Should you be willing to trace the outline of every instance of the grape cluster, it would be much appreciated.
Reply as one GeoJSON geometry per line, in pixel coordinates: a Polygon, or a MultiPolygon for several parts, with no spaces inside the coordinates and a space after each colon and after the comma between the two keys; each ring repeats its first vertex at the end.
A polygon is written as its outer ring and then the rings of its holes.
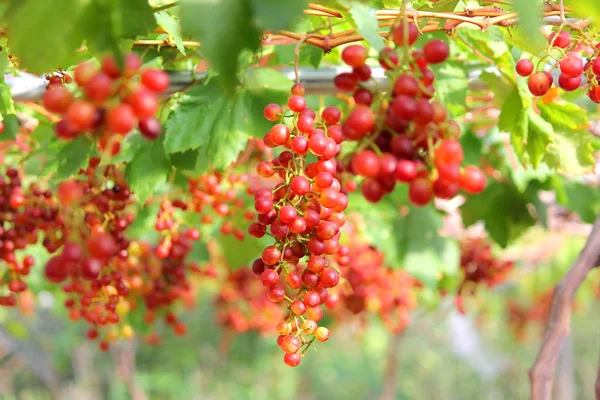
{"type": "Polygon", "coordinates": [[[478,284],[486,285],[489,289],[505,281],[510,272],[513,270],[514,262],[505,260],[498,259],[492,252],[491,244],[485,239],[481,237],[463,239],[460,244],[461,252],[460,268],[463,274],[463,279],[458,290],[457,301],[457,305],[460,311],[464,313],[464,309],[462,301],[462,292],[467,289],[473,292],[478,284]]]}
{"type": "Polygon", "coordinates": [[[409,23],[400,25],[391,32],[396,48],[386,47],[380,52],[379,62],[385,69],[391,85],[386,92],[379,93],[365,85],[371,78],[371,69],[366,63],[368,56],[367,49],[359,45],[352,45],[343,49],[342,58],[345,63],[353,68],[351,72],[344,72],[335,77],[334,83],[340,91],[352,93],[355,105],[342,125],[341,132],[346,139],[358,142],[344,164],[347,170],[364,178],[360,191],[369,202],[377,202],[393,190],[397,182],[409,184],[409,201],[418,206],[425,206],[435,197],[449,199],[455,196],[461,188],[468,193],[479,193],[484,189],[486,180],[483,172],[475,166],[460,167],[464,157],[459,139],[460,129],[457,123],[447,119],[447,112],[441,104],[431,100],[435,90],[433,86],[435,75],[428,65],[443,63],[450,53],[447,44],[440,40],[432,40],[425,44],[422,50],[408,50],[418,40],[419,32],[415,24],[409,23]],[[400,58],[398,49],[404,47],[404,56],[400,58]]]}
{"type": "Polygon", "coordinates": [[[291,367],[300,364],[301,356],[314,340],[325,341],[329,338],[329,329],[317,325],[323,313],[319,306],[327,300],[328,290],[338,284],[340,277],[339,271],[330,257],[348,250],[339,243],[340,229],[345,223],[344,211],[349,203],[346,195],[340,192],[341,184],[334,176],[337,170],[337,163],[334,157],[339,153],[342,137],[336,127],[342,113],[336,107],[327,107],[323,111],[319,122],[313,109],[307,108],[302,84],[294,84],[286,109],[276,104],[267,105],[263,113],[268,120],[277,122],[264,137],[264,144],[270,148],[282,146],[286,149],[272,160],[260,163],[257,167],[257,173],[263,178],[279,177],[272,190],[264,188],[254,193],[255,209],[258,214],[257,221],[249,225],[248,233],[258,239],[268,234],[275,242],[263,249],[261,258],[254,261],[251,269],[261,280],[270,301],[276,303],[287,302],[290,314],[276,326],[280,334],[278,343],[285,353],[284,362],[291,367]],[[316,160],[310,163],[310,156],[315,156],[316,160]],[[307,257],[306,265],[300,263],[307,257]]]}
{"type": "Polygon", "coordinates": [[[0,176],[0,257],[6,264],[6,268],[0,271],[0,306],[16,306],[16,294],[26,291],[28,287],[24,279],[30,272],[35,262],[34,258],[28,254],[21,259],[16,252],[25,250],[28,246],[37,243],[39,235],[43,237],[43,244],[49,251],[53,251],[59,246],[62,239],[62,229],[64,222],[50,190],[42,191],[35,184],[31,184],[27,190],[23,189],[19,171],[13,168],[7,168],[4,176],[0,176]]]}
{"type": "Polygon", "coordinates": [[[535,96],[544,96],[554,84],[554,79],[551,73],[553,69],[558,67],[560,72],[557,82],[559,87],[566,91],[573,91],[583,86],[587,80],[588,84],[587,95],[594,103],[600,103],[600,58],[598,54],[600,43],[585,43],[585,41],[573,40],[569,32],[562,30],[551,33],[548,39],[549,46],[540,60],[551,56],[552,51],[557,51],[561,54],[558,62],[549,70],[536,71],[533,62],[529,59],[520,59],[516,65],[516,71],[520,76],[528,77],[528,89],[535,96]],[[586,61],[582,58],[586,55],[590,57],[586,61]]]}
{"type": "Polygon", "coordinates": [[[189,229],[182,232],[174,231],[167,236],[169,245],[167,255],[163,254],[165,239],[153,248],[149,243],[141,242],[133,242],[128,249],[130,254],[127,260],[126,280],[131,291],[128,302],[134,307],[139,307],[139,298],[146,308],[144,322],[149,325],[155,322],[157,316],[162,316],[166,324],[170,326],[175,334],[181,336],[187,332],[187,326],[177,318],[174,312],[175,306],[180,302],[191,305],[195,296],[195,291],[190,280],[190,274],[197,274],[201,272],[198,265],[187,260],[193,244],[200,237],[196,229],[189,229]]]}
{"type": "Polygon", "coordinates": [[[120,139],[137,127],[143,136],[152,140],[157,138],[162,130],[160,122],[154,117],[159,107],[157,95],[166,90],[169,84],[168,75],[163,71],[152,69],[141,70],[142,62],[138,56],[132,53],[124,56],[122,68],[120,67],[114,57],[106,55],[100,68],[91,62],[85,62],[75,67],[74,80],[83,93],[78,99],[61,83],[66,82],[65,75],[55,75],[50,78],[50,84],[43,98],[43,104],[48,111],[62,115],[63,119],[56,124],[55,128],[57,136],[63,139],[72,139],[86,132],[90,132],[97,136],[102,149],[114,155],[120,151],[120,139]]]}
{"type": "MultiPolygon", "coordinates": [[[[88,332],[89,339],[94,339],[99,336],[98,327],[116,324],[121,320],[116,309],[122,298],[126,297],[130,290],[124,278],[123,267],[128,256],[129,240],[125,238],[124,232],[133,221],[134,215],[125,210],[132,200],[132,194],[120,170],[114,165],[99,167],[99,158],[92,158],[87,168],[79,173],[85,179],[64,181],[58,188],[58,196],[63,206],[63,216],[66,222],[65,237],[69,239],[62,248],[60,253],[54,256],[48,261],[45,271],[46,278],[51,282],[58,283],[66,282],[63,286],[63,291],[68,295],[64,305],[70,310],[70,319],[75,320],[83,319],[93,326],[88,332]],[[79,214],[80,209],[85,211],[83,215],[79,214]]],[[[108,349],[108,339],[100,341],[100,348],[104,350],[108,349]]]]}
{"type": "Polygon", "coordinates": [[[216,322],[239,333],[255,330],[260,333],[274,333],[276,324],[284,318],[284,311],[276,304],[269,300],[259,280],[255,278],[250,268],[244,268],[233,271],[229,271],[226,280],[221,286],[215,302],[216,322]]]}
{"type": "Polygon", "coordinates": [[[532,325],[545,326],[550,313],[552,304],[553,290],[549,290],[536,296],[530,304],[522,304],[515,301],[509,301],[507,305],[507,320],[508,324],[512,329],[516,337],[520,341],[525,341],[527,334],[527,328],[532,325]]]}

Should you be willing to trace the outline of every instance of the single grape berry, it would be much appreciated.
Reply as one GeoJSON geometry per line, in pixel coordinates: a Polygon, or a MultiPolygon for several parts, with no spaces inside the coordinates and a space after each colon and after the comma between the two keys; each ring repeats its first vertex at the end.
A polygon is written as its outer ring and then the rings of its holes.
{"type": "Polygon", "coordinates": [[[411,45],[415,43],[419,36],[419,31],[417,27],[414,23],[408,23],[406,26],[403,22],[394,29],[392,34],[394,43],[398,46],[411,45]]]}
{"type": "Polygon", "coordinates": [[[460,185],[462,189],[471,194],[476,194],[481,192],[485,187],[486,183],[486,179],[484,174],[482,170],[474,166],[467,166],[461,175],[460,180],[460,185]]]}
{"type": "Polygon", "coordinates": [[[581,84],[581,76],[572,77],[568,77],[563,74],[560,74],[558,78],[558,83],[561,88],[566,91],[573,91],[579,88],[581,84]]]}
{"type": "Polygon", "coordinates": [[[516,67],[516,71],[520,76],[525,77],[530,76],[534,69],[534,64],[528,59],[522,59],[517,62],[516,67]]]}
{"type": "Polygon", "coordinates": [[[124,135],[130,132],[134,128],[136,120],[134,112],[132,107],[127,104],[119,104],[108,112],[107,118],[107,122],[108,128],[111,132],[124,135]]]}
{"type": "Polygon", "coordinates": [[[561,48],[565,48],[569,46],[571,43],[571,36],[568,32],[564,31],[560,31],[557,36],[557,32],[552,32],[549,37],[548,39],[548,43],[553,43],[553,46],[561,48]]]}
{"type": "Polygon", "coordinates": [[[547,93],[551,85],[551,83],[547,75],[543,72],[537,72],[530,75],[528,81],[528,87],[531,93],[536,96],[542,96],[547,93]]]}
{"type": "Polygon", "coordinates": [[[429,63],[434,64],[440,63],[444,61],[448,58],[449,54],[449,48],[447,43],[443,41],[438,39],[434,39],[425,44],[423,48],[423,56],[425,60],[429,63]]]}
{"type": "Polygon", "coordinates": [[[564,58],[560,61],[559,66],[562,73],[566,76],[572,78],[576,77],[581,75],[583,71],[583,64],[581,59],[577,57],[571,56],[564,58]]]}
{"type": "Polygon", "coordinates": [[[358,175],[366,177],[373,177],[378,175],[380,166],[379,159],[376,153],[371,150],[365,149],[354,155],[351,162],[353,171],[358,175]]]}
{"type": "Polygon", "coordinates": [[[267,120],[271,121],[275,121],[279,120],[282,114],[282,109],[280,105],[276,104],[269,104],[265,107],[264,111],[264,115],[267,120]]]}
{"type": "Polygon", "coordinates": [[[359,67],[365,64],[368,54],[368,52],[366,48],[360,45],[350,45],[343,50],[341,56],[343,61],[348,65],[352,67],[359,67]]]}
{"type": "Polygon", "coordinates": [[[141,133],[144,137],[148,139],[153,140],[159,137],[162,131],[162,126],[159,120],[153,117],[143,119],[138,122],[138,127],[141,133]]]}
{"type": "Polygon", "coordinates": [[[56,86],[52,87],[44,93],[43,100],[43,105],[48,111],[60,114],[64,114],[73,100],[73,96],[69,90],[63,86],[56,86]]]}
{"type": "Polygon", "coordinates": [[[155,93],[159,93],[164,92],[168,88],[169,84],[169,78],[166,72],[160,70],[154,69],[147,69],[142,72],[141,77],[141,81],[144,86],[155,93]]]}

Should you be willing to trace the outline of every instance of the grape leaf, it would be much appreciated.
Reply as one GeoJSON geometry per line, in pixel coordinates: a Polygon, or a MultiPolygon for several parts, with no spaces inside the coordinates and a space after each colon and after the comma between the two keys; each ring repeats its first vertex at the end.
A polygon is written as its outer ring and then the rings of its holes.
{"type": "Polygon", "coordinates": [[[505,132],[512,132],[519,120],[519,117],[524,107],[518,89],[514,88],[512,92],[505,98],[500,113],[498,125],[499,129],[505,132]]]}
{"type": "Polygon", "coordinates": [[[160,138],[153,141],[148,141],[143,144],[131,161],[126,165],[125,174],[126,179],[131,188],[132,192],[136,195],[142,205],[153,193],[160,185],[166,181],[167,175],[171,172],[169,163],[165,153],[163,142],[160,138]]]}
{"type": "Polygon", "coordinates": [[[438,232],[443,226],[442,215],[432,206],[426,207],[411,207],[407,215],[401,219],[401,223],[394,225],[395,237],[399,255],[398,262],[407,272],[429,287],[435,287],[442,275],[453,275],[458,272],[460,253],[456,240],[442,236],[438,232]]]}
{"type": "Polygon", "coordinates": [[[178,49],[181,54],[185,55],[185,48],[182,40],[179,23],[175,17],[171,15],[164,11],[162,11],[155,14],[155,17],[158,24],[174,41],[178,49]]]}
{"type": "Polygon", "coordinates": [[[589,126],[589,120],[587,111],[583,108],[573,103],[563,102],[564,103],[552,102],[539,102],[538,107],[541,112],[541,116],[546,120],[551,123],[554,128],[558,130],[587,130],[589,126]]]}
{"type": "Polygon", "coordinates": [[[579,174],[592,171],[595,162],[594,153],[592,142],[596,140],[588,131],[575,131],[555,132],[552,137],[554,142],[548,146],[544,159],[548,165],[565,174],[579,174]]]}
{"type": "Polygon", "coordinates": [[[378,51],[381,51],[385,46],[383,38],[378,33],[379,27],[374,9],[358,2],[351,2],[349,12],[342,12],[344,18],[352,22],[356,27],[357,32],[362,35],[369,45],[378,51]]]}
{"type": "Polygon", "coordinates": [[[286,29],[290,26],[290,22],[295,18],[301,16],[308,3],[308,0],[280,1],[282,0],[250,0],[251,7],[254,17],[260,26],[265,27],[273,31],[286,29]]]}
{"type": "Polygon", "coordinates": [[[553,129],[551,124],[546,121],[531,109],[529,109],[528,118],[529,119],[528,126],[527,142],[526,147],[530,162],[533,167],[537,168],[545,153],[548,145],[553,142],[553,129]]]}
{"type": "Polygon", "coordinates": [[[466,70],[464,68],[464,64],[456,62],[446,62],[434,67],[434,71],[436,78],[434,84],[438,98],[447,108],[453,116],[464,115],[467,92],[467,87],[468,83],[466,70]]]}
{"type": "Polygon", "coordinates": [[[155,28],[156,22],[154,13],[147,0],[118,0],[119,6],[116,14],[120,17],[119,32],[118,30],[119,37],[132,38],[152,32],[155,28]]]}
{"type": "Polygon", "coordinates": [[[19,59],[21,68],[26,69],[32,73],[46,73],[59,67],[69,65],[74,58],[76,49],[81,46],[84,38],[83,31],[85,27],[80,21],[87,9],[87,2],[76,0],[67,0],[61,1],[60,6],[53,0],[24,0],[18,2],[14,2],[6,17],[8,27],[7,34],[12,54],[19,59]]]}
{"type": "Polygon", "coordinates": [[[502,247],[505,247],[516,239],[526,230],[535,224],[535,220],[528,211],[528,204],[534,203],[535,199],[532,193],[520,193],[512,182],[501,183],[492,181],[481,194],[469,197],[461,207],[461,213],[465,226],[470,226],[479,221],[483,221],[486,229],[489,233],[491,238],[502,247]]]}
{"type": "Polygon", "coordinates": [[[565,6],[572,10],[574,14],[582,18],[589,18],[593,20],[596,24],[600,23],[600,3],[596,1],[567,0],[565,2],[565,6]]]}
{"type": "Polygon", "coordinates": [[[260,30],[256,25],[251,23],[252,9],[248,0],[183,0],[180,5],[183,32],[199,40],[202,44],[202,53],[210,62],[212,67],[220,73],[224,85],[231,93],[237,84],[238,57],[244,49],[256,50],[260,43],[260,30]]]}
{"type": "Polygon", "coordinates": [[[579,214],[583,221],[587,223],[593,223],[600,212],[600,193],[597,189],[581,183],[575,182],[569,182],[563,179],[563,187],[566,195],[564,199],[560,199],[559,202],[570,210],[571,210],[579,214]]]}
{"type": "Polygon", "coordinates": [[[541,32],[542,12],[542,3],[537,1],[532,1],[512,0],[513,9],[518,13],[519,24],[523,29],[526,35],[529,46],[532,54],[536,54],[544,49],[545,45],[545,39],[541,32]]]}
{"type": "Polygon", "coordinates": [[[58,163],[56,171],[52,177],[52,182],[60,182],[77,174],[80,169],[87,167],[89,158],[96,154],[95,142],[87,135],[81,135],[63,146],[57,156],[58,163]]]}
{"type": "Polygon", "coordinates": [[[14,102],[11,96],[11,87],[4,82],[3,74],[0,78],[0,119],[4,125],[4,131],[0,135],[0,141],[5,141],[14,140],[17,135],[19,127],[19,123],[15,113],[15,109],[14,102]]]}
{"type": "Polygon", "coordinates": [[[167,154],[179,153],[189,150],[199,149],[195,172],[200,173],[212,168],[223,168],[231,164],[246,146],[249,138],[255,136],[262,137],[273,124],[265,119],[262,112],[267,103],[284,101],[291,85],[291,81],[277,71],[255,69],[248,74],[246,85],[232,97],[226,95],[214,81],[190,90],[189,97],[172,112],[165,126],[165,150],[167,154]]]}
{"type": "Polygon", "coordinates": [[[216,239],[219,244],[228,267],[232,270],[250,266],[255,259],[260,257],[263,249],[273,243],[273,241],[270,237],[266,236],[260,239],[244,240],[240,241],[232,235],[224,235],[219,233],[216,237],[216,239]]]}

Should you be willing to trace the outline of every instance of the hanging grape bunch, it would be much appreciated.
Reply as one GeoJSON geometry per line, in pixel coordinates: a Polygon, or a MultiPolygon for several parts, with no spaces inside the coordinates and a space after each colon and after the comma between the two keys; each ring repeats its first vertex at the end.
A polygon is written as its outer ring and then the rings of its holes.
{"type": "Polygon", "coordinates": [[[431,40],[420,50],[411,50],[419,35],[418,28],[411,22],[394,28],[391,35],[396,48],[386,47],[379,53],[379,63],[386,71],[390,83],[387,89],[379,92],[368,88],[366,84],[371,79],[371,69],[366,63],[368,57],[367,49],[359,45],[351,45],[342,52],[342,60],[353,68],[352,72],[340,73],[334,80],[335,86],[341,91],[353,94],[355,105],[341,127],[345,139],[357,142],[353,151],[344,157],[344,164],[348,171],[364,178],[361,185],[361,192],[367,200],[376,203],[386,194],[392,192],[397,183],[409,184],[409,199],[413,205],[424,206],[434,198],[449,199],[458,194],[460,189],[471,194],[479,193],[484,189],[486,181],[484,173],[476,166],[461,167],[463,160],[463,151],[458,139],[461,130],[456,122],[447,119],[447,110],[440,104],[432,100],[435,90],[433,86],[435,75],[428,65],[443,63],[449,55],[448,45],[440,40],[431,40]]]}
{"type": "Polygon", "coordinates": [[[260,278],[270,300],[275,303],[285,303],[289,313],[286,319],[277,324],[279,334],[278,343],[285,353],[284,362],[290,366],[297,366],[305,352],[315,339],[323,342],[329,339],[329,329],[317,325],[324,314],[320,306],[326,302],[329,288],[336,287],[340,278],[340,272],[334,262],[334,255],[347,253],[348,248],[339,244],[340,229],[345,223],[344,211],[349,203],[346,195],[340,192],[341,184],[334,176],[338,167],[335,157],[339,152],[342,139],[339,129],[333,129],[340,120],[341,112],[335,107],[326,107],[318,120],[313,109],[307,108],[302,84],[294,84],[286,109],[276,104],[269,104],[264,111],[265,118],[276,123],[264,137],[265,146],[273,148],[281,146],[287,149],[270,161],[264,161],[257,166],[257,173],[262,177],[279,176],[279,182],[271,189],[259,189],[254,195],[257,221],[249,225],[248,233],[257,239],[269,234],[275,242],[263,249],[262,256],[253,263],[252,270],[260,278]],[[310,162],[309,155],[316,157],[316,161],[310,162]]]}
{"type": "Polygon", "coordinates": [[[592,39],[583,36],[574,41],[569,32],[562,30],[551,33],[548,38],[548,46],[539,57],[538,68],[533,64],[532,59],[524,58],[518,61],[516,65],[516,72],[523,77],[528,77],[528,89],[535,96],[544,96],[554,84],[552,72],[555,68],[561,72],[558,76],[558,86],[562,89],[569,92],[584,86],[587,80],[587,95],[594,103],[600,103],[600,88],[599,84],[600,70],[600,59],[598,55],[599,43],[594,43],[592,39]],[[548,70],[537,70],[546,58],[554,58],[558,61],[548,70]],[[590,56],[586,61],[583,56],[590,56]],[[553,55],[559,53],[558,58],[553,55]]]}
{"type": "Polygon", "coordinates": [[[46,109],[63,117],[55,126],[56,133],[59,138],[70,140],[84,133],[91,133],[99,139],[100,148],[114,155],[120,151],[120,139],[137,127],[142,135],[148,139],[153,140],[159,136],[162,130],[160,122],[154,117],[159,107],[157,96],[168,88],[169,82],[168,75],[163,71],[152,69],[141,70],[142,62],[138,56],[132,53],[124,56],[122,69],[111,55],[105,57],[100,68],[91,62],[85,62],[78,65],[74,72],[74,81],[82,93],[78,98],[62,84],[67,82],[66,75],[56,75],[50,78],[47,90],[43,97],[43,104],[46,109]]]}

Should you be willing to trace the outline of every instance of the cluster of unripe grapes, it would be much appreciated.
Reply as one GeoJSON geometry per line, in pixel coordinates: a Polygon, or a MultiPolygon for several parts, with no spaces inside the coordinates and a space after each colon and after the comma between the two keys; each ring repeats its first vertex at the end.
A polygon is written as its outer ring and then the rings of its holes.
{"type": "Polygon", "coordinates": [[[459,287],[456,301],[459,311],[464,312],[462,297],[464,291],[474,292],[478,285],[484,285],[489,288],[493,287],[505,281],[508,275],[512,272],[514,265],[514,261],[502,260],[495,256],[492,251],[491,243],[484,238],[480,237],[462,239],[460,244],[461,254],[460,267],[463,275],[463,279],[459,287]]]}
{"type": "Polygon", "coordinates": [[[552,32],[548,39],[549,47],[546,51],[547,55],[556,50],[560,52],[560,60],[549,70],[537,71],[532,61],[525,58],[518,61],[516,65],[516,71],[520,76],[528,77],[528,87],[531,93],[536,96],[544,96],[554,84],[554,79],[551,73],[557,66],[560,72],[557,83],[560,88],[566,91],[573,91],[587,84],[587,95],[593,102],[600,103],[600,57],[598,57],[598,51],[600,44],[588,45],[578,40],[573,41],[569,32],[562,30],[552,32]],[[586,60],[582,59],[584,55],[591,56],[586,60]]]}
{"type": "Polygon", "coordinates": [[[342,60],[354,69],[340,74],[333,81],[340,91],[352,93],[355,105],[342,125],[341,131],[345,139],[357,142],[355,149],[345,159],[344,167],[351,173],[364,177],[361,187],[362,195],[371,202],[379,202],[384,195],[393,191],[397,183],[409,184],[408,198],[414,205],[425,206],[435,197],[449,199],[457,195],[460,189],[472,194],[480,193],[484,188],[486,180],[483,172],[475,166],[461,167],[463,152],[459,141],[460,129],[457,123],[447,119],[447,112],[442,105],[431,100],[435,90],[433,86],[435,76],[429,65],[445,62],[449,54],[448,44],[436,39],[425,44],[422,50],[409,50],[419,37],[418,28],[413,23],[401,24],[391,32],[396,48],[386,47],[379,53],[379,61],[389,78],[390,84],[386,91],[378,92],[369,88],[367,84],[371,77],[371,68],[366,64],[368,57],[367,49],[359,45],[351,45],[342,51],[342,60]],[[398,53],[404,51],[402,57],[398,53]]]}
{"type": "Polygon", "coordinates": [[[50,191],[46,190],[41,190],[34,184],[30,185],[27,189],[23,189],[19,171],[13,168],[7,168],[4,175],[0,177],[0,258],[6,265],[0,269],[0,306],[16,306],[16,295],[25,291],[28,287],[25,279],[29,274],[36,260],[29,254],[21,258],[17,252],[23,251],[29,246],[38,242],[38,237],[43,236],[43,245],[50,251],[54,250],[59,244],[62,239],[61,234],[64,222],[50,191]]]}
{"type": "Polygon", "coordinates": [[[338,285],[340,273],[331,257],[348,251],[347,247],[339,245],[340,229],[345,223],[344,211],[349,203],[346,195],[340,192],[341,184],[334,176],[337,170],[336,156],[339,152],[342,138],[333,127],[339,122],[341,113],[336,107],[326,107],[318,118],[313,110],[307,107],[302,84],[294,84],[286,108],[276,104],[267,105],[264,111],[265,118],[276,123],[265,136],[264,143],[268,148],[283,147],[283,151],[270,161],[261,162],[257,167],[257,173],[263,178],[278,177],[272,189],[262,188],[254,194],[255,209],[258,214],[257,221],[249,226],[248,233],[257,239],[269,234],[275,242],[263,249],[261,257],[253,263],[252,270],[260,279],[267,292],[268,299],[275,303],[286,303],[290,314],[276,326],[280,334],[278,343],[285,353],[284,362],[291,367],[300,364],[301,357],[314,340],[325,341],[329,338],[329,329],[317,325],[323,314],[320,305],[326,302],[329,289],[338,285]]]}
{"type": "Polygon", "coordinates": [[[90,133],[96,136],[102,149],[113,154],[119,153],[121,138],[137,128],[144,137],[153,140],[159,136],[162,129],[161,124],[155,117],[159,107],[158,95],[169,87],[169,76],[163,71],[155,69],[142,69],[142,61],[135,53],[125,54],[121,67],[113,56],[105,56],[100,67],[92,62],[81,63],[74,70],[73,79],[81,94],[77,97],[63,84],[72,79],[67,75],[55,75],[49,78],[49,85],[43,97],[43,105],[48,111],[61,115],[62,119],[55,126],[57,136],[63,139],[73,139],[84,133],[90,133]]]}

